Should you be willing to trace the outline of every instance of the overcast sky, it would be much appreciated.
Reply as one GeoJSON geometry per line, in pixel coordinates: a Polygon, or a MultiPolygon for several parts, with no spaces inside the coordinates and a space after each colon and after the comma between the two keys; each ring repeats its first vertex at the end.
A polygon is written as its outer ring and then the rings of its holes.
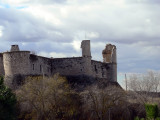
{"type": "Polygon", "coordinates": [[[82,40],[87,39],[91,39],[91,44],[92,58],[99,61],[102,61],[102,51],[107,43],[111,43],[117,45],[118,63],[118,73],[140,73],[146,72],[149,69],[160,70],[160,54],[159,56],[160,48],[160,0],[0,0],[0,52],[2,52],[10,49],[10,44],[19,44],[21,50],[28,50],[35,51],[39,55],[50,57],[64,57],[81,56],[80,44],[82,40]]]}

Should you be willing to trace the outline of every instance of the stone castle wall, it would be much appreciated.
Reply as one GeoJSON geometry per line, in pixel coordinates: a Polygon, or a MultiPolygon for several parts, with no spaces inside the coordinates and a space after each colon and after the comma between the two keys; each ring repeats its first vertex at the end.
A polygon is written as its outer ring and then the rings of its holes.
{"type": "MultiPolygon", "coordinates": [[[[19,75],[25,76],[32,75],[45,75],[50,76],[56,74],[54,73],[59,73],[60,75],[69,76],[86,76],[96,78],[102,78],[107,80],[108,81],[117,81],[117,69],[116,46],[109,44],[107,44],[105,49],[104,49],[102,53],[103,55],[103,62],[96,61],[91,59],[90,45],[90,41],[88,40],[84,40],[81,45],[82,51],[82,57],[62,58],[48,58],[35,55],[29,53],[31,52],[27,51],[19,51],[19,47],[16,45],[12,45],[11,50],[10,52],[5,52],[2,54],[0,54],[0,74],[4,74],[5,72],[5,78],[9,78],[7,83],[12,84],[13,84],[12,78],[16,77],[15,78],[15,79],[20,78],[19,75]]],[[[19,80],[18,83],[20,83],[19,80]]]]}
{"type": "Polygon", "coordinates": [[[85,59],[82,57],[76,57],[74,58],[56,58],[52,60],[52,72],[53,70],[52,74],[59,73],[62,75],[77,75],[86,74],[86,71],[87,73],[85,66],[86,68],[85,63],[85,59]]]}
{"type": "Polygon", "coordinates": [[[49,58],[39,56],[35,55],[33,55],[31,54],[29,58],[30,64],[30,74],[33,75],[47,75],[47,76],[51,75],[52,71],[51,59],[49,58]]]}
{"type": "Polygon", "coordinates": [[[3,59],[3,55],[4,54],[0,53],[0,75],[4,75],[3,76],[5,75],[4,70],[3,59]]]}
{"type": "Polygon", "coordinates": [[[107,77],[107,73],[106,75],[107,72],[107,68],[108,69],[105,65],[104,63],[97,61],[92,60],[91,65],[92,63],[92,72],[94,77],[105,78],[107,77]]]}

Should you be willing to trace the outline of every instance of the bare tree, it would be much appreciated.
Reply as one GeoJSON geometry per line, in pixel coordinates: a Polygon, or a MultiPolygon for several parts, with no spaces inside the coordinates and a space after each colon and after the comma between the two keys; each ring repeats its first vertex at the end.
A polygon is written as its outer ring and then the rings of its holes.
{"type": "Polygon", "coordinates": [[[38,120],[56,120],[64,118],[72,119],[73,115],[79,114],[78,113],[78,108],[76,108],[78,105],[78,96],[74,91],[69,88],[71,87],[67,84],[67,80],[63,77],[59,76],[59,74],[55,74],[53,77],[49,78],[40,76],[38,77],[29,77],[27,80],[26,84],[23,86],[16,92],[18,97],[18,99],[19,101],[25,110],[24,105],[26,105],[30,106],[30,111],[35,114],[31,116],[38,120]]]}
{"type": "Polygon", "coordinates": [[[128,86],[129,90],[133,91],[129,93],[133,93],[131,94],[135,96],[133,97],[136,97],[139,102],[144,103],[149,102],[153,102],[153,96],[154,98],[156,94],[154,93],[157,93],[159,89],[160,85],[160,77],[158,73],[153,71],[149,71],[145,74],[133,74],[129,76],[128,86]]]}
{"type": "Polygon", "coordinates": [[[118,106],[119,106],[125,103],[125,92],[121,89],[113,86],[102,89],[101,89],[96,86],[91,86],[93,87],[87,88],[89,89],[80,94],[83,96],[84,106],[84,108],[85,112],[89,112],[90,114],[90,119],[103,120],[109,119],[110,120],[110,111],[113,107],[118,106]]]}

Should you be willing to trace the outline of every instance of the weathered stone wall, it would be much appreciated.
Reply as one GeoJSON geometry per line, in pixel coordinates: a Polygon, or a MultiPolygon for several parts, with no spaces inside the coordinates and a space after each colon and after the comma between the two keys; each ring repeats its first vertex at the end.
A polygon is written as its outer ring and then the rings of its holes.
{"type": "Polygon", "coordinates": [[[100,62],[92,60],[91,65],[92,63],[92,73],[94,77],[105,78],[107,77],[106,74],[107,69],[106,68],[102,62],[100,62]]]}
{"type": "Polygon", "coordinates": [[[31,54],[29,58],[30,62],[30,74],[33,75],[49,75],[47,76],[51,75],[52,71],[51,66],[52,68],[51,61],[53,59],[48,58],[35,55],[33,55],[31,54]]]}
{"type": "Polygon", "coordinates": [[[113,81],[117,81],[117,63],[112,63],[111,65],[110,63],[111,69],[110,70],[111,80],[113,81]]]}
{"type": "Polygon", "coordinates": [[[109,63],[104,63],[97,61],[92,60],[91,62],[92,68],[92,73],[93,77],[100,78],[105,78],[106,80],[113,81],[117,81],[117,71],[116,67],[117,69],[117,64],[109,63]]]}
{"type": "Polygon", "coordinates": [[[74,58],[56,58],[52,60],[52,74],[59,73],[62,75],[78,75],[87,74],[86,67],[88,66],[85,66],[85,59],[82,57],[76,57],[74,58]]]}
{"type": "Polygon", "coordinates": [[[5,73],[4,72],[3,57],[3,55],[4,54],[0,53],[0,75],[3,75],[3,77],[5,73]]]}

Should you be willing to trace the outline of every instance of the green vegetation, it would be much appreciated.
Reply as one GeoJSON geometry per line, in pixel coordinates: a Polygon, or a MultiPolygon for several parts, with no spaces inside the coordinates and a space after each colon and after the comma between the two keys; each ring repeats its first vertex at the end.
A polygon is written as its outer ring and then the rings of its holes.
{"type": "Polygon", "coordinates": [[[7,88],[4,84],[3,81],[4,81],[3,77],[0,77],[0,120],[16,120],[16,102],[17,102],[15,94],[12,93],[11,89],[7,88]]]}
{"type": "Polygon", "coordinates": [[[150,119],[154,119],[158,117],[158,106],[153,104],[145,104],[146,116],[146,118],[150,120],[150,119]]]}

